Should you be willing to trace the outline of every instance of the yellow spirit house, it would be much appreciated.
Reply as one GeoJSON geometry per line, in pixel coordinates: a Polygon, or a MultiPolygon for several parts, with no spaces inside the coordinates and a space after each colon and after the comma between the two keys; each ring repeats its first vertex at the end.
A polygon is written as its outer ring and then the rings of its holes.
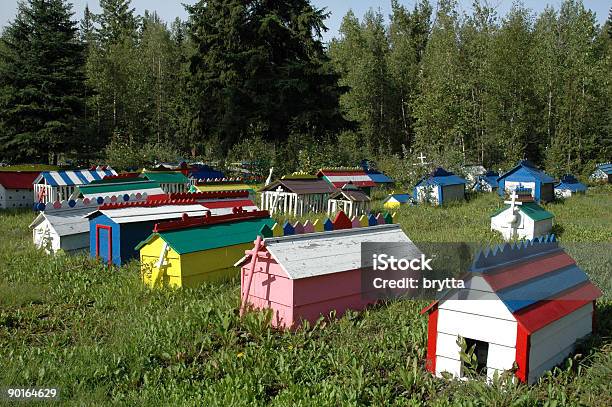
{"type": "Polygon", "coordinates": [[[250,248],[263,226],[273,227],[274,222],[267,211],[255,211],[247,212],[236,207],[233,214],[192,218],[186,217],[179,221],[172,221],[157,224],[152,234],[137,246],[135,250],[140,250],[141,270],[143,280],[149,287],[196,287],[203,282],[227,279],[238,274],[238,269],[233,267],[234,262],[243,256],[245,251],[250,248]]]}

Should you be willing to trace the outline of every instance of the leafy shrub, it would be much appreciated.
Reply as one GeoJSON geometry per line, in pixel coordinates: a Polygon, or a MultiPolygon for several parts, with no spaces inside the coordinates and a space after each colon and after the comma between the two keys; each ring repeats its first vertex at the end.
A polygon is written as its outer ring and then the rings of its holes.
{"type": "Polygon", "coordinates": [[[142,145],[137,145],[115,139],[107,146],[105,151],[108,164],[117,170],[122,170],[135,169],[149,166],[156,163],[163,162],[172,162],[181,159],[181,153],[176,150],[173,146],[154,143],[149,143],[142,145]]]}

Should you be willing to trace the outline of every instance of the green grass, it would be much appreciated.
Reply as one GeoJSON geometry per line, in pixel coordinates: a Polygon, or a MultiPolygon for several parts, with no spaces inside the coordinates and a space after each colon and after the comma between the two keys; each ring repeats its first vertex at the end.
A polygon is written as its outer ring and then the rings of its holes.
{"type": "MultiPolygon", "coordinates": [[[[423,369],[426,350],[426,318],[418,314],[424,302],[398,301],[382,304],[333,322],[325,322],[294,333],[277,332],[267,327],[266,314],[250,313],[241,319],[238,315],[239,285],[237,280],[192,290],[150,291],[140,283],[137,263],[109,269],[83,256],[47,256],[33,248],[27,226],[33,217],[32,211],[0,212],[0,386],[59,386],[63,402],[78,405],[124,404],[137,405],[275,405],[279,406],[344,405],[420,405],[519,406],[612,405],[610,386],[612,376],[612,303],[609,296],[598,302],[598,332],[574,357],[532,386],[499,383],[489,386],[479,382],[447,381],[433,378],[423,369]]],[[[610,251],[602,253],[602,244],[612,242],[612,189],[603,187],[562,203],[546,205],[556,216],[557,232],[595,282],[610,293],[610,251]]],[[[501,242],[499,236],[489,231],[489,216],[501,203],[494,195],[480,195],[463,204],[440,208],[404,206],[398,213],[399,222],[414,241],[463,241],[486,243],[501,242]]]]}

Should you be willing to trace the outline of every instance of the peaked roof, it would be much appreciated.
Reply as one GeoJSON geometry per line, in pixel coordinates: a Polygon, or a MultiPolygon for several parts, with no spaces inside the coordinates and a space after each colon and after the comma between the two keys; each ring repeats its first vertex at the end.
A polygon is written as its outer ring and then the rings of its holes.
{"type": "MultiPolygon", "coordinates": [[[[522,205],[517,205],[516,208],[522,213],[530,218],[535,221],[539,221],[554,218],[553,214],[547,211],[536,203],[534,202],[523,202],[522,205]]],[[[510,205],[506,205],[494,213],[491,217],[494,217],[505,211],[510,208],[510,205]]]]}
{"type": "Polygon", "coordinates": [[[351,182],[345,184],[341,189],[331,193],[329,199],[338,199],[343,197],[349,200],[354,201],[361,202],[370,201],[370,198],[361,190],[355,185],[351,182]]]}
{"type": "Polygon", "coordinates": [[[144,222],[156,220],[175,219],[180,218],[185,214],[192,216],[204,216],[207,212],[207,208],[200,204],[189,203],[185,204],[170,203],[163,205],[102,205],[99,209],[87,214],[86,217],[92,219],[104,215],[111,219],[116,223],[122,224],[127,223],[144,222]]]}
{"type": "Polygon", "coordinates": [[[359,187],[375,187],[376,183],[372,179],[362,168],[356,167],[358,168],[336,168],[320,169],[317,174],[318,177],[322,177],[325,179],[335,187],[340,188],[350,182],[359,187]]]}
{"type": "Polygon", "coordinates": [[[118,182],[114,180],[108,183],[100,182],[93,184],[79,186],[79,190],[83,196],[89,198],[108,195],[122,195],[136,193],[147,193],[149,196],[154,195],[160,195],[164,193],[159,184],[160,183],[139,178],[134,181],[129,178],[122,182],[118,182]]]}
{"type": "Polygon", "coordinates": [[[77,207],[73,209],[51,212],[40,212],[34,220],[29,226],[32,229],[39,225],[44,221],[47,220],[49,224],[56,232],[60,237],[64,236],[89,232],[89,221],[84,216],[91,212],[91,208],[85,207],[77,207]]]}
{"type": "Polygon", "coordinates": [[[412,197],[411,194],[390,194],[384,201],[385,203],[389,201],[392,198],[401,203],[407,203],[411,198],[412,197]]]}
{"type": "Polygon", "coordinates": [[[111,167],[107,167],[104,169],[80,170],[70,171],[47,171],[41,172],[39,176],[34,181],[34,183],[41,183],[43,180],[47,185],[54,186],[72,186],[89,184],[91,181],[103,179],[105,176],[118,175],[111,167]]]}
{"type": "MultiPolygon", "coordinates": [[[[559,247],[553,234],[552,235],[514,245],[504,244],[478,254],[470,271],[470,278],[478,275],[486,281],[495,295],[499,298],[520,324],[532,333],[602,296],[602,292],[590,282],[587,275],[563,249],[559,247]]],[[[444,295],[442,301],[458,290],[451,290],[444,295]]],[[[431,310],[436,302],[427,307],[423,312],[431,310]]]]}
{"type": "Polygon", "coordinates": [[[196,179],[222,179],[225,177],[224,173],[213,168],[207,165],[194,165],[189,171],[189,177],[196,179]]]}
{"type": "Polygon", "coordinates": [[[40,173],[36,171],[32,172],[28,171],[0,171],[0,185],[7,189],[22,189],[33,190],[33,183],[40,173]]]}
{"type": "Polygon", "coordinates": [[[612,163],[600,163],[602,164],[597,164],[596,168],[601,171],[608,175],[612,174],[612,163]]]}
{"type": "Polygon", "coordinates": [[[585,192],[588,188],[583,184],[581,183],[572,175],[569,174],[562,177],[559,183],[555,185],[555,189],[564,190],[569,190],[573,192],[585,192]]]}
{"type": "Polygon", "coordinates": [[[179,172],[167,172],[150,171],[142,173],[142,177],[152,181],[155,181],[159,183],[168,183],[187,184],[189,181],[187,177],[183,174],[179,172]]]}
{"type": "Polygon", "coordinates": [[[531,162],[527,160],[521,160],[516,166],[509,171],[502,175],[498,178],[498,182],[503,179],[510,177],[514,174],[519,173],[511,178],[517,178],[518,181],[529,181],[532,179],[538,180],[542,183],[554,183],[554,179],[550,176],[538,168],[531,162]]]}
{"type": "Polygon", "coordinates": [[[425,185],[437,185],[441,186],[465,184],[466,180],[458,176],[451,172],[449,172],[442,168],[438,166],[429,176],[425,177],[418,182],[416,186],[425,185]]]}
{"type": "Polygon", "coordinates": [[[274,225],[274,220],[269,218],[260,218],[230,221],[208,225],[157,232],[155,232],[137,246],[136,251],[157,237],[161,238],[175,251],[179,254],[183,254],[242,244],[252,242],[257,236],[261,228],[265,225],[270,227],[274,225]]]}
{"type": "Polygon", "coordinates": [[[372,167],[370,161],[366,160],[362,160],[361,165],[362,168],[365,172],[371,179],[371,180],[377,184],[390,184],[395,182],[394,180],[380,171],[372,167]]]}
{"type": "Polygon", "coordinates": [[[332,185],[320,178],[313,177],[308,179],[281,179],[273,182],[267,186],[263,187],[260,191],[264,192],[267,191],[274,191],[280,186],[284,189],[290,192],[300,194],[330,194],[336,190],[332,185]]]}
{"type": "Polygon", "coordinates": [[[361,269],[361,243],[368,242],[385,242],[387,247],[391,247],[390,243],[395,243],[394,247],[400,250],[404,257],[418,256],[422,254],[397,224],[388,224],[362,228],[348,229],[325,232],[267,238],[263,240],[266,249],[287,274],[290,279],[299,279],[347,271],[361,269]]]}

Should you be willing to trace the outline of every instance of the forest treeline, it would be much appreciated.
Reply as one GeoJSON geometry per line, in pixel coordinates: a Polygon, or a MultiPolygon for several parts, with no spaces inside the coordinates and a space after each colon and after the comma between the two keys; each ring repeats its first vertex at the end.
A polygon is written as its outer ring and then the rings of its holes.
{"type": "Polygon", "coordinates": [[[354,165],[366,157],[398,171],[422,152],[430,161],[453,168],[466,163],[479,163],[492,168],[506,167],[524,157],[542,165],[555,174],[587,171],[593,163],[612,159],[612,31],[610,19],[600,27],[594,14],[579,1],[565,0],[558,9],[547,8],[537,15],[516,2],[506,15],[501,16],[484,1],[475,1],[470,15],[460,12],[455,0],[441,0],[434,4],[420,0],[411,8],[394,1],[389,17],[373,10],[360,17],[350,12],[344,17],[338,36],[328,44],[321,42],[328,13],[315,8],[308,0],[249,1],[239,0],[207,0],[188,7],[188,21],[163,22],[153,11],[138,16],[128,0],[99,0],[101,13],[95,15],[87,7],[83,16],[75,16],[67,0],[28,0],[20,3],[17,15],[3,31],[0,40],[0,160],[11,162],[68,162],[76,164],[105,160],[119,167],[144,165],[153,161],[195,158],[218,162],[226,159],[257,161],[262,169],[274,164],[278,173],[327,165],[354,165]]]}

